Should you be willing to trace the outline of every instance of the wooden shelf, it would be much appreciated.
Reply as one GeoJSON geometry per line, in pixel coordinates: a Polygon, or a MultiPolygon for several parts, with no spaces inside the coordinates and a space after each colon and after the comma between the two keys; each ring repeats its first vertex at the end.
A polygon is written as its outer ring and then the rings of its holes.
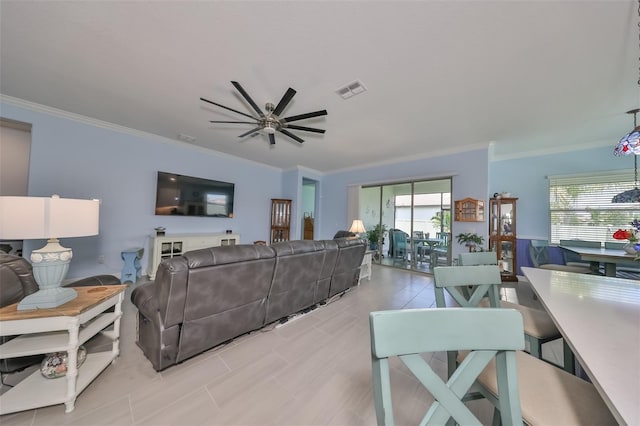
{"type": "Polygon", "coordinates": [[[455,220],[463,222],[484,222],[485,218],[485,205],[484,201],[471,198],[466,198],[461,200],[455,201],[455,220]]]}
{"type": "Polygon", "coordinates": [[[39,368],[12,388],[0,395],[0,415],[52,405],[64,403],[66,413],[74,411],[76,397],[106,368],[119,356],[120,319],[122,315],[122,305],[126,285],[119,286],[99,286],[77,287],[78,297],[57,308],[17,311],[17,304],[13,304],[0,309],[0,335],[19,335],[0,346],[0,359],[39,354],[67,351],[70,359],[75,359],[80,345],[110,326],[112,330],[105,330],[104,334],[110,338],[113,342],[111,351],[88,354],[84,363],[77,370],[70,362],[68,374],[64,378],[50,379],[43,377],[39,368]],[[105,312],[113,306],[115,312],[105,312]]]}

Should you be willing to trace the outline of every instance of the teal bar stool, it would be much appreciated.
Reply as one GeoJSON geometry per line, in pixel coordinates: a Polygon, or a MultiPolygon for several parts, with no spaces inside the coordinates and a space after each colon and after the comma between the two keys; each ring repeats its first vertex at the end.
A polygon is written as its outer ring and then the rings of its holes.
{"type": "MultiPolygon", "coordinates": [[[[439,272],[434,271],[434,277],[436,296],[436,303],[438,307],[445,307],[444,289],[448,292],[460,306],[475,307],[498,307],[514,309],[518,310],[523,317],[525,338],[528,343],[528,352],[537,358],[542,359],[542,345],[549,342],[563,337],[548,314],[544,311],[505,301],[500,301],[499,292],[501,280],[495,252],[476,252],[459,254],[458,261],[460,266],[444,268],[439,268],[439,272]],[[468,297],[467,293],[469,286],[476,289],[474,298],[468,297]],[[486,294],[490,300],[483,300],[486,294]]],[[[564,343],[563,352],[563,368],[573,374],[576,366],[573,354],[568,346],[564,343]]],[[[449,353],[448,362],[455,362],[453,356],[449,353]]]]}
{"type": "Polygon", "coordinates": [[[128,281],[135,283],[137,279],[141,277],[141,265],[140,260],[144,253],[144,248],[131,248],[121,251],[121,257],[124,262],[124,264],[121,275],[121,283],[124,283],[128,281]]]}
{"type": "Polygon", "coordinates": [[[476,379],[491,362],[495,361],[494,367],[499,396],[493,399],[499,412],[502,425],[523,425],[517,378],[516,351],[524,347],[522,316],[517,311],[509,309],[494,309],[474,308],[446,309],[431,308],[370,312],[370,323],[373,395],[378,425],[394,425],[394,419],[391,394],[389,358],[398,357],[433,397],[434,401],[419,424],[432,425],[452,424],[452,420],[461,425],[482,425],[462,401],[476,383],[476,379]],[[450,380],[444,382],[421,355],[422,353],[470,350],[465,359],[455,371],[450,380]]]}
{"type": "MultiPolygon", "coordinates": [[[[524,322],[525,337],[529,345],[529,353],[537,358],[542,359],[542,344],[562,338],[561,334],[546,311],[532,308],[505,301],[500,301],[500,306],[504,308],[511,308],[519,310],[523,316],[524,322]]],[[[458,264],[462,266],[493,265],[497,265],[497,254],[494,252],[477,252],[475,253],[460,253],[458,260],[458,264]]],[[[573,353],[563,338],[563,368],[567,371],[573,374],[575,373],[575,358],[573,353]]]]}

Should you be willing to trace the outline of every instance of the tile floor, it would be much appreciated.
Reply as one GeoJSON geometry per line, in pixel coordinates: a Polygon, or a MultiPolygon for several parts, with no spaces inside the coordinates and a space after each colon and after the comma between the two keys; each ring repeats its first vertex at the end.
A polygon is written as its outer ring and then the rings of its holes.
{"type": "MultiPolygon", "coordinates": [[[[371,388],[368,313],[375,310],[431,307],[435,306],[432,276],[373,265],[373,276],[335,302],[319,308],[280,327],[253,332],[159,373],[154,371],[135,343],[137,311],[126,296],[121,333],[121,357],[107,369],[77,398],[75,411],[64,415],[64,404],[2,416],[0,422],[4,426],[35,425],[373,425],[375,420],[371,388]]],[[[394,404],[397,424],[418,424],[431,398],[400,364],[393,363],[394,404]]],[[[511,285],[503,289],[503,298],[531,306],[538,306],[526,282],[511,285]]],[[[484,424],[490,424],[492,410],[486,400],[469,402],[484,424]]],[[[445,354],[434,354],[429,362],[442,375],[446,374],[445,354]]],[[[545,358],[561,359],[561,345],[553,342],[544,347],[545,358]]],[[[109,349],[110,343],[99,336],[88,344],[90,351],[109,349]]]]}

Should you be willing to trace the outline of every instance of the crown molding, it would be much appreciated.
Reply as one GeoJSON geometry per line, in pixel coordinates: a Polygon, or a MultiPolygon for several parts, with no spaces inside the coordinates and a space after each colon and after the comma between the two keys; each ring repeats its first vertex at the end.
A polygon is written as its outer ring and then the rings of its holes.
{"type": "MultiPolygon", "coordinates": [[[[495,154],[495,145],[492,144],[492,148],[489,152],[489,162],[494,162],[518,159],[530,157],[534,157],[572,152],[578,150],[578,145],[573,145],[560,144],[556,145],[534,150],[522,151],[516,153],[500,154],[495,154]]],[[[600,148],[612,145],[609,140],[601,140],[603,141],[581,142],[579,146],[579,150],[584,150],[600,148]]]]}
{"type": "Polygon", "coordinates": [[[484,142],[482,143],[472,144],[461,147],[456,147],[444,148],[439,150],[435,150],[419,155],[411,155],[400,157],[395,157],[391,159],[379,162],[370,163],[346,168],[336,169],[324,172],[326,174],[332,174],[355,171],[375,167],[394,165],[399,163],[417,161],[448,155],[453,155],[469,151],[488,149],[491,143],[489,142],[484,142]]]}
{"type": "Polygon", "coordinates": [[[9,105],[21,108],[34,112],[47,114],[52,116],[77,122],[83,124],[133,136],[173,145],[197,150],[204,153],[247,163],[256,166],[282,172],[281,168],[275,167],[211,149],[202,146],[173,139],[151,133],[123,126],[71,112],[6,95],[0,93],[0,102],[9,105]]]}

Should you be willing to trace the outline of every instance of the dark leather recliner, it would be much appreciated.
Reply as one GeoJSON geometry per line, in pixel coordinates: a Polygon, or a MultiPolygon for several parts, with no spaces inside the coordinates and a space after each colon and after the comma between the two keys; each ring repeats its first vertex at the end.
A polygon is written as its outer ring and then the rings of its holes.
{"type": "MultiPolygon", "coordinates": [[[[33,275],[32,266],[27,260],[21,257],[4,253],[0,253],[0,308],[17,303],[25,297],[38,291],[38,286],[33,275]]],[[[30,356],[6,359],[0,360],[0,374],[6,374],[19,371],[31,365],[40,362],[44,355],[30,356]]],[[[73,282],[66,285],[71,287],[86,286],[111,285],[120,285],[120,280],[112,275],[98,275],[73,282]]],[[[0,344],[10,340],[14,336],[1,336],[0,344]]]]}
{"type": "Polygon", "coordinates": [[[257,245],[221,246],[192,251],[162,262],[158,268],[155,281],[140,285],[131,293],[131,300],[138,309],[138,330],[137,343],[157,371],[162,370],[241,335],[310,308],[344,292],[358,283],[359,272],[365,251],[365,242],[358,238],[341,238],[326,241],[305,240],[282,242],[269,246],[257,245]]]}
{"type": "Polygon", "coordinates": [[[354,237],[356,236],[356,234],[352,232],[345,230],[338,230],[334,236],[333,239],[343,238],[354,237]]]}

